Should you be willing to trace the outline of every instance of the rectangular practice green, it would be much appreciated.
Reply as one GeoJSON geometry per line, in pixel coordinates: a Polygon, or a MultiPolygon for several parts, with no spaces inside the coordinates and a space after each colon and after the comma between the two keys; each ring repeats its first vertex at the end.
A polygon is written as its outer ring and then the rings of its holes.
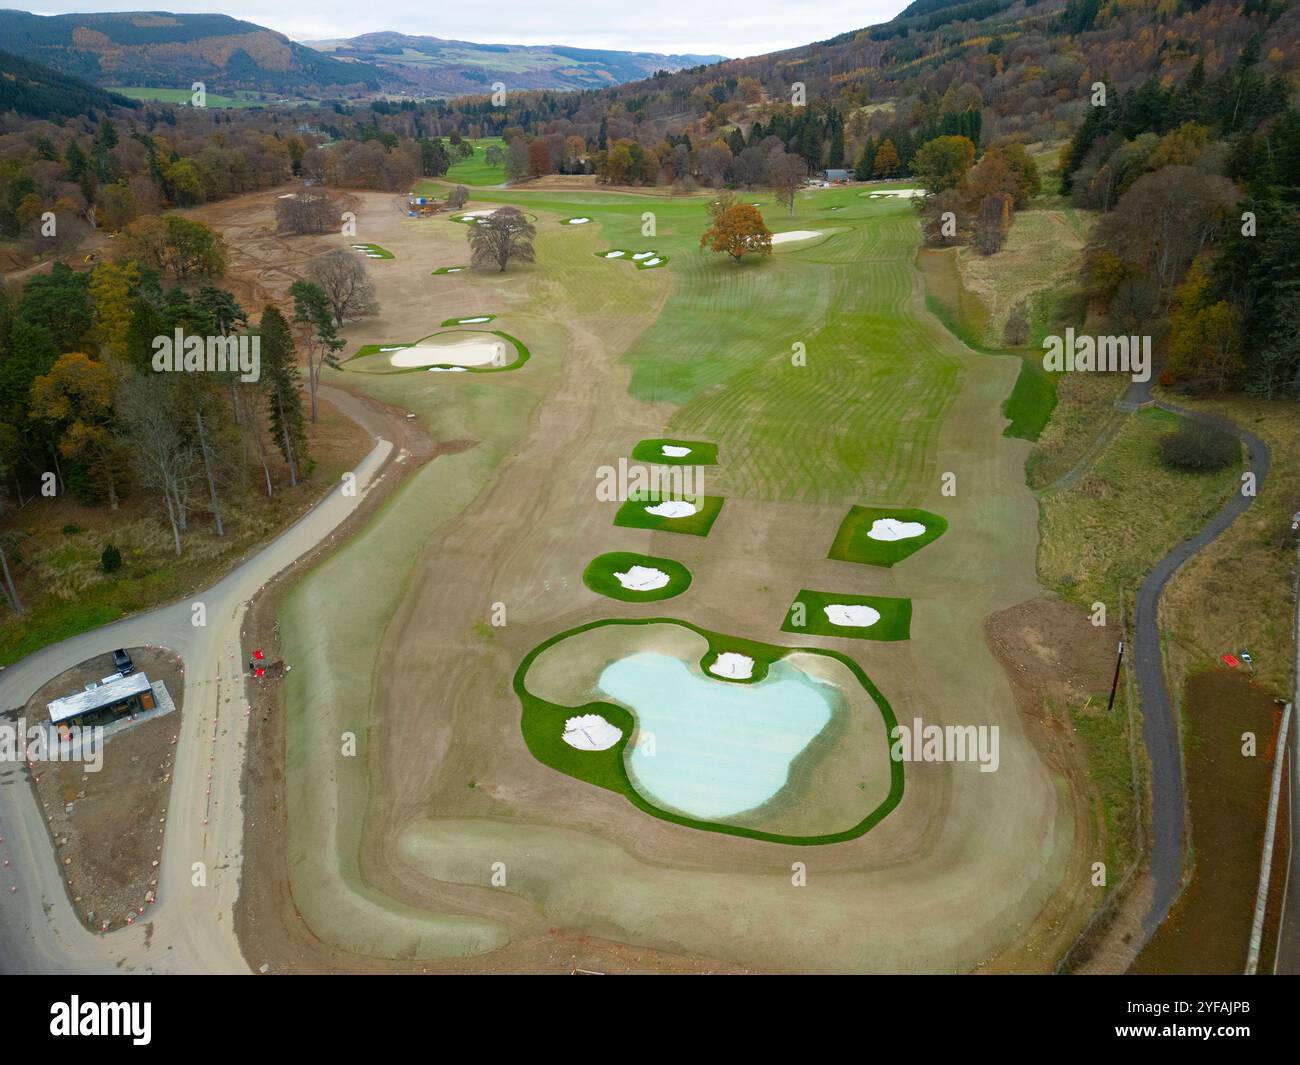
{"type": "Polygon", "coordinates": [[[911,599],[827,592],[804,589],[799,592],[788,610],[781,631],[883,641],[905,640],[910,638],[911,599]]]}

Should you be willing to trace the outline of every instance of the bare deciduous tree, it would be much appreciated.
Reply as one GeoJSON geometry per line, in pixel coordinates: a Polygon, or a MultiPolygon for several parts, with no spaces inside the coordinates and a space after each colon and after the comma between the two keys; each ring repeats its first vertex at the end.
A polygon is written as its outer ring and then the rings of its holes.
{"type": "Polygon", "coordinates": [[[469,227],[468,238],[472,250],[471,265],[496,265],[503,273],[512,257],[525,262],[534,262],[535,255],[532,241],[536,230],[517,208],[506,206],[497,209],[488,217],[469,227]]]}
{"type": "Polygon", "coordinates": [[[324,292],[329,302],[335,326],[341,326],[346,318],[356,319],[375,313],[378,308],[374,286],[368,274],[364,262],[346,250],[338,249],[312,260],[307,269],[308,279],[324,292]]]}
{"type": "Polygon", "coordinates": [[[296,234],[318,234],[332,231],[339,225],[340,213],[335,199],[326,190],[319,188],[307,188],[298,192],[281,196],[276,202],[277,225],[280,231],[296,234]]]}
{"type": "Polygon", "coordinates": [[[201,472],[202,466],[197,449],[182,430],[174,396],[167,383],[159,377],[136,374],[126,377],[119,387],[117,407],[122,421],[122,434],[129,445],[136,473],[142,485],[156,490],[162,494],[173,536],[176,555],[182,554],[181,534],[186,530],[190,487],[201,472]]]}

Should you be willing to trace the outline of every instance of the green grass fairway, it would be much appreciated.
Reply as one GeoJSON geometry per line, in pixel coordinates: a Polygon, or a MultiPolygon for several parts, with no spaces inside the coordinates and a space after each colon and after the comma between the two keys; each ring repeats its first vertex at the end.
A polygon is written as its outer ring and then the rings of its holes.
{"type": "Polygon", "coordinates": [[[1038,440],[1057,403],[1057,388],[1055,376],[1042,368],[1041,355],[1031,354],[1025,356],[1015,385],[1003,408],[1003,413],[1011,423],[1003,430],[1006,436],[1034,441],[1038,440]]]}
{"type": "Polygon", "coordinates": [[[884,641],[909,640],[912,604],[910,599],[825,592],[803,589],[792,604],[781,627],[783,631],[789,632],[884,641]],[[831,604],[867,606],[881,614],[879,620],[869,626],[844,626],[831,623],[823,608],[831,604]],[[796,611],[801,603],[804,610],[803,625],[797,624],[796,611]]]}
{"type": "Polygon", "coordinates": [[[717,443],[671,438],[641,440],[632,450],[631,457],[637,461],[669,465],[713,465],[717,463],[717,443]],[[691,448],[691,454],[679,457],[663,455],[662,448],[665,445],[691,448]]]}
{"type": "Polygon", "coordinates": [[[691,583],[691,574],[685,566],[674,560],[628,552],[611,552],[596,556],[583,573],[583,582],[592,590],[608,597],[629,602],[652,602],[674,597],[685,591],[691,583]],[[616,571],[626,573],[629,568],[637,565],[657,569],[669,575],[669,583],[662,588],[638,592],[624,587],[615,576],[616,571]]]}
{"type": "Polygon", "coordinates": [[[939,537],[947,528],[947,520],[937,515],[920,509],[853,506],[842,523],[828,555],[832,559],[888,567],[906,558],[939,537]],[[868,534],[875,520],[893,518],[902,522],[919,522],[925,526],[925,532],[917,536],[893,541],[874,540],[868,534]]]}
{"type": "Polygon", "coordinates": [[[708,660],[727,650],[747,655],[754,660],[753,684],[766,676],[769,665],[795,651],[826,656],[846,665],[877,706],[883,718],[887,735],[897,723],[890,705],[855,661],[835,652],[812,648],[795,649],[722,635],[673,618],[600,620],[557,634],[532,650],[523,660],[514,676],[513,687],[522,705],[521,730],[531,754],[542,763],[572,777],[621,794],[641,810],[656,817],[691,828],[792,845],[818,845],[849,841],[865,834],[897,806],[902,797],[904,785],[903,762],[889,759],[891,788],[886,799],[864,819],[844,831],[815,836],[790,836],[693,818],[662,809],[643,797],[633,786],[623,756],[636,726],[635,716],[623,706],[598,700],[579,707],[557,705],[530,693],[525,680],[535,659],[550,647],[576,635],[602,626],[668,623],[682,626],[705,638],[709,642],[708,660]],[[563,724],[568,717],[596,712],[624,732],[618,743],[604,751],[577,750],[562,741],[563,724]]]}
{"type": "Polygon", "coordinates": [[[675,532],[699,536],[707,536],[722,507],[724,501],[721,497],[705,495],[697,504],[698,508],[695,514],[678,518],[667,517],[649,513],[644,507],[664,501],[670,498],[654,493],[626,500],[618,510],[614,523],[619,526],[675,532]]]}
{"type": "Polygon", "coordinates": [[[352,245],[353,249],[363,252],[368,258],[393,259],[394,255],[389,251],[376,244],[366,243],[352,245]]]}
{"type": "Polygon", "coordinates": [[[484,186],[500,184],[506,181],[504,166],[488,166],[485,157],[487,147],[493,145],[505,149],[504,141],[499,138],[485,138],[473,143],[474,152],[473,156],[455,162],[444,177],[447,182],[469,186],[484,186]]]}

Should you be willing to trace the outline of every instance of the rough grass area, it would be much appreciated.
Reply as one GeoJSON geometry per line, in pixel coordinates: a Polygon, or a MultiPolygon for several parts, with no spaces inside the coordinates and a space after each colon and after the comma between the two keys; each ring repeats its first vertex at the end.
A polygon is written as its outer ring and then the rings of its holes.
{"type": "Polygon", "coordinates": [[[843,520],[828,554],[828,558],[870,565],[889,567],[908,557],[942,535],[948,527],[945,518],[927,511],[913,508],[890,508],[853,506],[843,520]],[[891,541],[873,539],[868,534],[876,520],[892,518],[902,522],[916,522],[925,525],[925,531],[918,536],[891,541]]]}
{"type": "Polygon", "coordinates": [[[1175,545],[1192,536],[1238,485],[1239,466],[1207,475],[1170,471],[1159,461],[1158,438],[1176,427],[1182,419],[1157,408],[1132,414],[1110,447],[1074,486],[1043,497],[1040,513],[1039,577],[1045,585],[1088,610],[1098,600],[1113,610],[1117,607],[1121,581],[1130,589],[1175,545]]]}
{"type": "Polygon", "coordinates": [[[238,496],[227,488],[221,497],[225,537],[217,538],[207,507],[207,492],[192,492],[188,531],[183,535],[183,554],[176,556],[171,531],[159,498],[142,489],[125,498],[116,513],[106,505],[86,506],[65,492],[52,499],[37,498],[7,514],[8,556],[26,612],[16,616],[0,605],[0,665],[9,664],[36,650],[134,613],[145,611],[205,588],[259,544],[267,542],[337,484],[343,472],[353,468],[370,449],[367,433],[323,401],[318,424],[307,426],[309,452],[316,465],[310,477],[291,488],[273,444],[267,440],[275,496],[266,498],[260,466],[246,470],[248,489],[238,496]],[[101,554],[108,543],[119,548],[123,567],[110,575],[100,568],[101,554]]]}
{"type": "Polygon", "coordinates": [[[707,536],[722,508],[724,500],[720,497],[707,495],[689,500],[698,507],[694,514],[677,518],[649,513],[645,508],[675,498],[658,493],[642,493],[625,501],[620,507],[613,522],[619,526],[681,533],[699,536],[707,536]]]}
{"type": "Polygon", "coordinates": [[[805,589],[800,591],[788,611],[781,627],[781,631],[882,641],[907,640],[910,636],[912,603],[910,599],[817,591],[805,589]],[[830,621],[824,608],[832,604],[868,606],[880,614],[879,620],[869,626],[842,626],[830,621]]]}
{"type": "Polygon", "coordinates": [[[1053,376],[1056,384],[1056,403],[1026,462],[1027,483],[1035,490],[1046,488],[1068,474],[1087,458],[1098,439],[1114,422],[1116,428],[1126,415],[1114,409],[1114,402],[1124,391],[1130,381],[1126,375],[1099,373],[1067,373],[1053,376]]]}
{"type": "Polygon", "coordinates": [[[584,569],[583,580],[588,588],[610,598],[636,603],[658,601],[674,597],[686,591],[692,581],[690,571],[682,564],[670,559],[628,552],[610,552],[598,556],[584,569]],[[640,591],[623,587],[615,573],[626,573],[632,566],[641,566],[660,570],[668,576],[668,583],[662,588],[640,591]]]}
{"type": "Polygon", "coordinates": [[[1219,413],[1264,439],[1271,451],[1271,469],[1253,504],[1221,536],[1179,570],[1164,593],[1164,608],[1169,628],[1166,650],[1177,676],[1195,672],[1216,660],[1225,651],[1249,650],[1254,660],[1257,684],[1288,700],[1293,696],[1295,654],[1292,591],[1297,560],[1297,543],[1290,531],[1290,516],[1300,510],[1300,422],[1294,403],[1262,401],[1239,396],[1177,401],[1189,410],[1219,413]]]}
{"type": "MultiPolygon", "coordinates": [[[[531,754],[544,764],[570,776],[620,794],[648,814],[686,827],[790,845],[817,845],[843,842],[860,837],[881,821],[901,801],[904,784],[903,762],[890,760],[891,788],[887,799],[859,823],[842,832],[813,836],[790,836],[733,825],[695,819],[660,808],[642,796],[631,783],[625,764],[625,751],[636,729],[636,718],[628,709],[610,702],[596,701],[577,707],[557,705],[530,693],[526,683],[529,668],[537,657],[553,645],[590,629],[608,625],[677,624],[702,636],[710,643],[705,661],[727,650],[752,657],[755,671],[748,683],[757,683],[765,677],[770,665],[796,649],[727,636],[673,618],[601,620],[559,633],[532,650],[520,664],[512,685],[522,705],[521,730],[531,754]],[[620,741],[605,751],[579,751],[562,740],[564,722],[568,717],[595,712],[623,731],[620,741]]],[[[846,665],[879,708],[888,734],[897,723],[891,707],[856,662],[835,652],[803,647],[802,652],[831,657],[846,665]]]]}
{"type": "Polygon", "coordinates": [[[656,438],[639,441],[631,451],[631,457],[637,461],[668,465],[684,465],[688,466],[713,465],[717,463],[718,447],[716,443],[672,438],[656,438]],[[684,456],[671,456],[663,454],[662,447],[669,446],[690,448],[691,454],[684,456]]]}

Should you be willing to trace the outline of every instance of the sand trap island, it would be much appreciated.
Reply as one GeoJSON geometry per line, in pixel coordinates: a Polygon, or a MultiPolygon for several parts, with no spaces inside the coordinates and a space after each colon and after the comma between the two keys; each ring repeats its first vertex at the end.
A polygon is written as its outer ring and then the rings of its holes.
{"type": "Polygon", "coordinates": [[[912,521],[900,521],[894,518],[876,519],[867,534],[870,538],[875,540],[889,542],[918,537],[925,533],[926,527],[923,523],[912,521]]]}
{"type": "Polygon", "coordinates": [[[645,812],[692,827],[781,842],[828,843],[856,838],[882,819],[902,797],[903,765],[889,758],[888,730],[894,723],[892,711],[855,662],[834,652],[786,648],[723,636],[679,621],[610,619],[557,635],[526,656],[514,679],[523,708],[522,731],[533,757],[568,775],[619,792],[645,812]],[[602,751],[585,745],[590,739],[607,740],[614,730],[629,738],[602,751]],[[722,679],[707,671],[719,662],[737,677],[722,679]]]}
{"type": "Polygon", "coordinates": [[[562,737],[564,742],[578,750],[597,751],[607,750],[615,745],[622,738],[623,732],[599,714],[588,714],[567,719],[562,737]]]}

